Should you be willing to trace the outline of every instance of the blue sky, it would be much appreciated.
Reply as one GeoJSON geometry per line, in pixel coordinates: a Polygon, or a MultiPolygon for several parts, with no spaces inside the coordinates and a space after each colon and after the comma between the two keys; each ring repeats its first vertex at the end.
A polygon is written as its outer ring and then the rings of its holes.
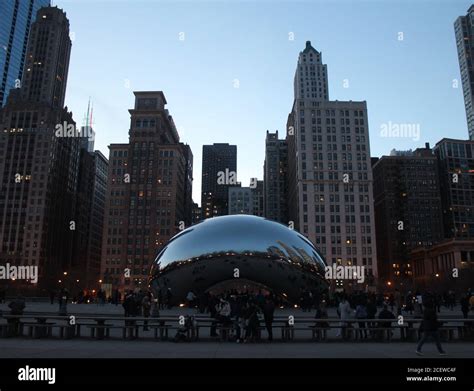
{"type": "Polygon", "coordinates": [[[80,124],[90,95],[94,103],[96,146],[108,157],[108,144],[127,142],[130,120],[128,109],[133,107],[133,90],[163,90],[183,142],[190,144],[194,155],[194,200],[200,204],[202,144],[226,142],[238,145],[238,180],[247,185],[251,177],[263,178],[264,143],[266,130],[279,130],[283,138],[287,118],[293,99],[293,79],[298,55],[308,39],[321,54],[328,67],[330,100],[366,100],[368,107],[371,156],[379,156],[389,153],[392,148],[407,149],[423,146],[425,142],[435,143],[444,137],[467,139],[467,132],[453,24],[457,17],[466,13],[471,2],[454,0],[438,1],[192,1],[126,0],[57,0],[53,3],[64,9],[70,19],[73,42],[66,102],[80,124]],[[390,122],[420,124],[421,138],[416,142],[409,138],[384,138],[380,136],[381,126],[390,122]]]}

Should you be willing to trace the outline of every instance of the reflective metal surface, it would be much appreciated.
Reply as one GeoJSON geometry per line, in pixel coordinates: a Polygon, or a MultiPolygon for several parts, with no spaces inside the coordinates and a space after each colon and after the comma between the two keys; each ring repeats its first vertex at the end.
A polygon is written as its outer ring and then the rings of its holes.
{"type": "Polygon", "coordinates": [[[181,232],[170,240],[154,261],[150,274],[150,286],[155,296],[160,289],[164,297],[167,290],[171,288],[172,300],[174,304],[183,302],[187,293],[192,289],[198,296],[220,282],[239,278],[251,281],[267,287],[275,293],[284,296],[291,302],[297,302],[302,289],[308,289],[318,291],[326,290],[327,286],[324,276],[325,262],[312,243],[302,235],[286,226],[260,217],[245,215],[232,215],[208,219],[181,232]]]}

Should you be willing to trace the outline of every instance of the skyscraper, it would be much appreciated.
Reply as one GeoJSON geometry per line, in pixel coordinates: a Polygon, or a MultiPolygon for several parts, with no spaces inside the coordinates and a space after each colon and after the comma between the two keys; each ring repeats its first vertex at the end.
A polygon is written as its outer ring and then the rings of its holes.
{"type": "Polygon", "coordinates": [[[419,246],[430,246],[442,239],[443,235],[442,225],[441,202],[437,159],[427,144],[425,148],[420,148],[408,153],[393,151],[390,156],[383,156],[373,165],[375,217],[379,278],[385,283],[390,282],[390,286],[404,289],[409,288],[412,278],[413,270],[410,260],[410,251],[419,246]]]}
{"type": "Polygon", "coordinates": [[[192,168],[192,155],[190,147],[180,142],[178,133],[172,117],[165,107],[167,103],[163,92],[158,91],[135,92],[135,107],[130,110],[131,122],[129,137],[129,144],[110,144],[110,157],[107,193],[106,220],[104,230],[101,273],[103,282],[121,290],[146,286],[150,264],[167,241],[186,225],[187,219],[191,223],[192,205],[191,192],[192,168]]]}
{"type": "Polygon", "coordinates": [[[184,215],[184,221],[186,227],[193,225],[193,213],[194,205],[192,197],[193,173],[193,155],[190,146],[184,143],[183,147],[183,151],[186,164],[185,185],[184,204],[185,202],[184,215]]]}
{"type": "Polygon", "coordinates": [[[474,54],[474,4],[467,11],[467,15],[458,17],[454,24],[457,49],[464,97],[465,108],[469,135],[469,139],[474,140],[474,54]]]}
{"type": "Polygon", "coordinates": [[[364,266],[367,276],[375,276],[377,272],[371,166],[366,102],[344,101],[329,101],[327,67],[322,62],[322,54],[315,50],[308,41],[304,50],[300,53],[294,80],[294,101],[292,110],[288,117],[287,128],[289,183],[288,195],[290,208],[290,220],[294,221],[295,227],[315,244],[326,258],[329,265],[334,264],[364,266]]]}
{"type": "Polygon", "coordinates": [[[228,186],[237,185],[237,146],[226,143],[215,143],[214,145],[203,145],[202,170],[202,191],[201,206],[203,219],[217,216],[228,215],[228,186]]]}
{"type": "Polygon", "coordinates": [[[474,167],[474,141],[450,139],[444,138],[435,145],[434,151],[438,159],[440,179],[444,233],[445,238],[470,239],[474,239],[474,167]]]}
{"type": "Polygon", "coordinates": [[[80,141],[78,137],[64,137],[63,128],[76,126],[71,114],[63,106],[71,43],[69,36],[69,22],[64,12],[56,7],[48,7],[38,10],[36,21],[32,26],[26,58],[28,76],[24,77],[22,87],[11,91],[6,106],[0,110],[0,259],[17,265],[22,264],[39,266],[38,288],[49,289],[57,288],[61,276],[71,269],[73,243],[75,228],[75,211],[78,177],[80,141]]]}
{"type": "Polygon", "coordinates": [[[69,276],[77,290],[84,290],[91,291],[99,286],[100,272],[101,268],[102,244],[106,198],[108,167],[108,159],[99,151],[89,151],[82,146],[80,158],[76,209],[75,214],[76,230],[74,236],[73,266],[69,276]]]}
{"type": "Polygon", "coordinates": [[[287,179],[288,165],[288,146],[286,140],[280,140],[278,137],[278,131],[271,133],[267,130],[265,145],[264,180],[264,216],[269,219],[280,222],[284,224],[288,224],[288,209],[287,205],[288,201],[287,187],[288,187],[287,179]]]}
{"type": "Polygon", "coordinates": [[[252,214],[256,216],[264,217],[264,181],[260,180],[256,180],[256,182],[252,184],[251,188],[252,192],[253,204],[253,209],[252,214]]]}
{"type": "Polygon", "coordinates": [[[50,0],[9,0],[0,2],[0,73],[1,77],[0,92],[0,108],[4,105],[11,89],[18,88],[21,84],[31,24],[35,21],[36,16],[39,9],[50,5],[50,0]]]}
{"type": "Polygon", "coordinates": [[[101,264],[103,231],[108,169],[108,159],[99,151],[94,151],[94,141],[95,133],[92,127],[92,110],[90,100],[84,120],[84,126],[81,127],[80,139],[80,155],[76,205],[75,214],[76,230],[74,236],[73,265],[69,283],[77,290],[85,290],[90,292],[99,286],[101,264]]]}

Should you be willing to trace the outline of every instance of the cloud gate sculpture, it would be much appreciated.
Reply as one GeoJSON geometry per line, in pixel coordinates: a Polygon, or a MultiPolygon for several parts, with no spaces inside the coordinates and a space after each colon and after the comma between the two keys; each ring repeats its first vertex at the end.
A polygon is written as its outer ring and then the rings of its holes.
{"type": "Polygon", "coordinates": [[[172,303],[177,304],[183,302],[188,292],[192,289],[198,296],[220,283],[239,280],[252,282],[282,296],[291,302],[297,302],[302,290],[307,289],[318,292],[327,291],[327,284],[324,278],[325,272],[325,262],[312,243],[302,235],[284,225],[259,217],[247,215],[231,215],[208,219],[184,230],[172,238],[159,253],[152,266],[150,274],[149,285],[155,297],[161,289],[164,298],[166,290],[171,287],[172,303]]]}

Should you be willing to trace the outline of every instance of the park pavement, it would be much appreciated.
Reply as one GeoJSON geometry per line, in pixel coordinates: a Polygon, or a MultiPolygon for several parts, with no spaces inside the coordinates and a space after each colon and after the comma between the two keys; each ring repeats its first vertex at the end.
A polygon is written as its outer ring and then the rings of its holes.
{"type": "MultiPolygon", "coordinates": [[[[266,342],[239,344],[232,342],[202,341],[198,342],[182,342],[178,343],[148,340],[134,340],[130,341],[77,339],[69,340],[45,339],[34,340],[33,339],[0,339],[0,358],[420,358],[434,358],[439,357],[434,344],[428,342],[424,347],[423,351],[425,355],[421,357],[415,355],[415,343],[397,342],[386,343],[356,342],[294,342],[266,342]]],[[[443,348],[448,352],[448,358],[474,358],[474,344],[466,342],[443,343],[443,348]]]]}

